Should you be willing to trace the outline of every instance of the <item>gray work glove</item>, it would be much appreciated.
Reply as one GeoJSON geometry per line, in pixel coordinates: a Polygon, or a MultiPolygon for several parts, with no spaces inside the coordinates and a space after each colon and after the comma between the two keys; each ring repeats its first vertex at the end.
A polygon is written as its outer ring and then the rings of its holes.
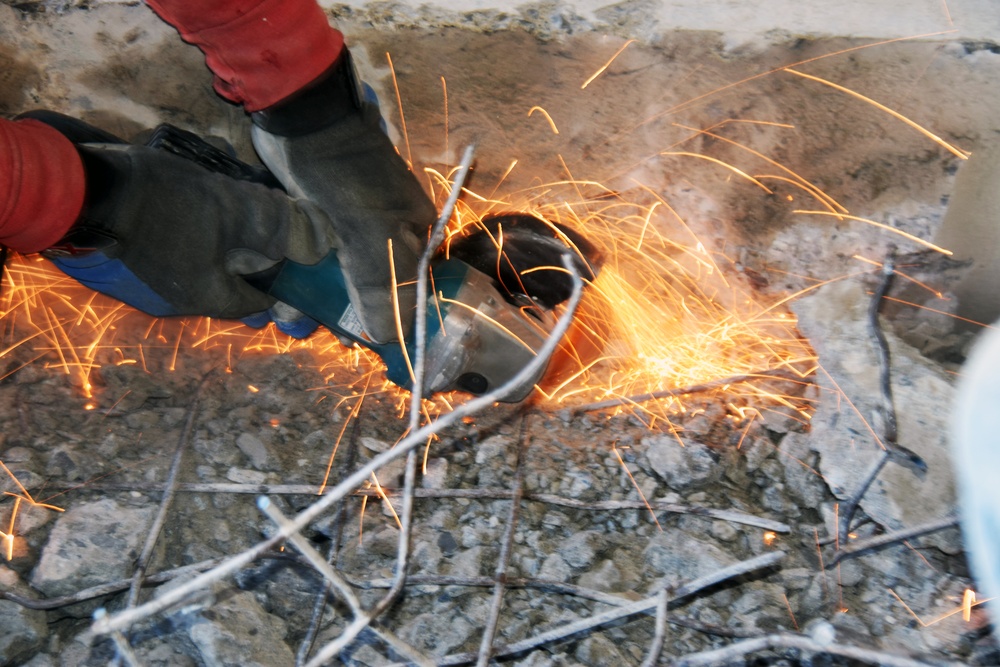
{"type": "Polygon", "coordinates": [[[87,200],[81,217],[62,240],[44,253],[63,271],[88,286],[155,316],[202,315],[224,318],[240,318],[268,311],[276,300],[249,285],[241,276],[265,269],[285,258],[308,265],[317,262],[330,250],[332,237],[329,219],[311,203],[294,200],[281,191],[208,171],[199,165],[162,150],[129,144],[78,144],[87,179],[87,200]]]}
{"type": "Polygon", "coordinates": [[[329,71],[305,90],[271,108],[252,114],[254,145],[263,162],[292,196],[309,199],[328,214],[335,232],[338,257],[343,268],[350,298],[367,337],[380,344],[398,339],[392,296],[392,280],[387,243],[391,241],[400,317],[404,335],[412,324],[416,293],[417,261],[426,243],[428,229],[437,216],[434,205],[382,129],[382,118],[370,88],[366,95],[355,75],[347,49],[329,71]]]}

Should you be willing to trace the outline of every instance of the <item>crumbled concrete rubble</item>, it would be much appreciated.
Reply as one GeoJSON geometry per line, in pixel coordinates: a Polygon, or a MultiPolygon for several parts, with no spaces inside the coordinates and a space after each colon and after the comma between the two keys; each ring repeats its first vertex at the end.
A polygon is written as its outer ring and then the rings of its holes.
{"type": "Polygon", "coordinates": [[[252,592],[230,591],[222,596],[189,627],[188,634],[198,650],[204,664],[213,667],[223,667],[231,665],[261,666],[294,664],[294,654],[283,641],[287,633],[286,623],[275,615],[266,613],[256,600],[252,592]]]}
{"type": "MultiPolygon", "coordinates": [[[[878,430],[878,394],[866,316],[870,281],[846,279],[798,298],[794,309],[824,368],[804,395],[818,405],[810,423],[775,408],[745,434],[723,418],[731,412],[723,399],[692,398],[692,411],[676,418],[677,434],[653,429],[635,416],[580,415],[502,405],[455,427],[431,445],[419,483],[423,489],[509,490],[515,482],[521,420],[529,420],[522,460],[525,493],[506,577],[548,580],[635,600],[775,549],[788,553],[781,566],[695,596],[670,613],[692,624],[753,635],[800,628],[818,641],[863,646],[938,662],[997,663],[979,608],[969,624],[953,613],[970,581],[955,528],[823,569],[818,543],[832,535],[837,508],[877,451],[857,412],[878,430]],[[744,513],[788,524],[788,534],[694,514],[585,508],[588,502],[644,499],[744,513]],[[539,502],[530,495],[553,494],[584,507],[539,502]]],[[[415,157],[429,165],[448,165],[466,140],[479,140],[478,186],[493,186],[516,156],[520,165],[503,184],[510,192],[572,173],[627,192],[637,178],[665,198],[713,250],[727,253],[764,296],[777,297],[860,269],[855,253],[879,261],[890,240],[882,229],[794,212],[818,206],[800,189],[775,182],[773,198],[715,166],[652,153],[689,138],[690,129],[750,118],[795,126],[741,124],[730,135],[794,167],[861,216],[930,239],[940,222],[958,160],[915,132],[834,91],[804,85],[790,75],[770,76],[653,122],[648,118],[716,87],[780,66],[860,45],[849,40],[774,39],[735,51],[719,33],[673,32],[633,44],[583,96],[579,86],[625,42],[621,35],[567,35],[590,25],[538,13],[541,28],[482,34],[466,29],[404,30],[349,7],[334,7],[368,78],[388,100],[394,99],[381,52],[392,50],[415,157]],[[527,110],[542,104],[560,127],[559,136],[527,110]],[[443,126],[440,76],[448,79],[450,126],[443,126]]],[[[13,559],[0,565],[0,588],[25,597],[55,596],[131,575],[196,388],[209,372],[179,480],[187,484],[305,484],[310,493],[271,496],[287,516],[311,503],[355,399],[302,348],[283,354],[245,353],[222,370],[220,352],[183,351],[170,372],[171,349],[150,347],[141,366],[109,364],[94,373],[95,397],[87,400],[69,377],[25,345],[0,361],[0,459],[37,499],[67,509],[64,514],[25,504],[17,520],[13,559]]],[[[61,14],[29,2],[0,4],[0,112],[45,106],[73,113],[128,138],[164,120],[228,138],[243,157],[251,160],[245,118],[215,97],[198,55],[142,6],[63,3],[61,14]]],[[[292,665],[323,582],[287,548],[132,630],[131,642],[143,665],[292,665]]],[[[381,625],[431,656],[476,650],[489,611],[491,587],[462,585],[461,579],[493,576],[511,504],[506,499],[437,497],[417,500],[411,574],[453,578],[409,586],[381,625]]],[[[890,462],[861,508],[888,530],[948,514],[953,490],[943,437],[952,366],[968,342],[933,317],[896,314],[886,314],[901,442],[928,461],[925,477],[890,462]]],[[[999,59],[995,46],[947,41],[902,43],[819,61],[811,71],[897,105],[947,138],[974,145],[997,131],[999,59]]],[[[154,572],[234,554],[273,531],[248,493],[180,491],[149,569],[154,572]]],[[[399,531],[386,503],[354,498],[304,531],[321,553],[339,544],[335,563],[368,609],[382,597],[393,567],[399,531]]],[[[114,658],[110,641],[86,642],[87,616],[98,605],[121,608],[122,595],[48,612],[30,610],[0,599],[0,665],[103,665],[114,658]]],[[[646,616],[597,629],[511,658],[517,666],[639,664],[654,638],[654,621],[646,616]]],[[[497,643],[509,643],[607,610],[606,604],[552,589],[510,588],[505,597],[497,643]]],[[[404,429],[396,399],[378,393],[365,400],[355,439],[345,432],[330,480],[392,446],[404,429]]],[[[717,634],[672,625],[661,662],[724,644],[717,634]]],[[[384,665],[402,658],[366,631],[339,658],[347,665],[384,665]]],[[[328,600],[315,645],[338,637],[352,618],[342,603],[328,600]]],[[[739,148],[699,135],[684,148],[739,162],[739,148]]],[[[398,485],[403,467],[397,462],[377,473],[381,485],[398,485]]],[[[0,501],[0,530],[6,530],[12,500],[0,501]]],[[[0,491],[20,493],[6,475],[0,475],[0,491]]]]}
{"type": "Polygon", "coordinates": [[[49,598],[73,593],[80,589],[127,577],[138,554],[155,512],[144,497],[140,507],[126,507],[109,497],[95,501],[75,504],[57,519],[30,578],[31,585],[49,598]]]}
{"type": "MultiPolygon", "coordinates": [[[[879,384],[877,359],[867,316],[870,299],[863,286],[854,281],[843,281],[827,286],[793,303],[800,329],[811,341],[825,372],[815,382],[828,396],[835,396],[837,386],[850,406],[839,405],[833,400],[822,401],[812,420],[808,443],[820,455],[819,472],[838,498],[848,499],[882,451],[873,435],[883,432],[882,390],[879,384]]],[[[898,443],[920,456],[928,467],[923,474],[894,460],[879,478],[879,483],[863,498],[861,507],[881,525],[896,528],[916,525],[945,517],[954,512],[955,492],[947,441],[949,405],[952,401],[952,385],[940,366],[926,359],[889,331],[894,403],[898,408],[898,443]]],[[[795,434],[788,437],[794,441],[803,437],[795,434]]]]}
{"type": "MultiPolygon", "coordinates": [[[[20,663],[35,655],[42,647],[48,634],[46,622],[46,614],[42,611],[28,609],[12,601],[0,600],[0,628],[4,628],[0,635],[0,664],[11,665],[20,663]]],[[[22,581],[16,572],[6,568],[0,568],[0,585],[4,591],[9,591],[32,599],[38,596],[22,581]]]]}

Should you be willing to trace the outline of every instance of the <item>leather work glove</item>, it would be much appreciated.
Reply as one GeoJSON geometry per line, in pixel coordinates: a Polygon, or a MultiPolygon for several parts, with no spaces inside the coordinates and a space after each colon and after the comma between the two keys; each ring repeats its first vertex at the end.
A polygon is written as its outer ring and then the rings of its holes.
{"type": "MultiPolygon", "coordinates": [[[[60,241],[42,252],[64,272],[85,285],[154,316],[200,315],[224,318],[248,318],[248,324],[260,326],[272,318],[284,332],[301,337],[310,334],[317,324],[251,286],[241,276],[261,271],[286,258],[305,264],[314,264],[330,251],[332,235],[328,217],[311,203],[290,198],[281,190],[216,173],[165,150],[123,143],[111,136],[115,142],[75,143],[86,173],[86,203],[78,220],[60,241]]],[[[76,120],[43,114],[34,116],[74,139],[108,139],[108,135],[91,135],[86,131],[101,132],[76,120]]]]}
{"type": "Polygon", "coordinates": [[[359,83],[346,47],[331,68],[316,82],[274,106],[251,114],[254,125],[252,136],[259,157],[292,196],[309,199],[327,213],[333,226],[338,256],[345,275],[348,292],[364,334],[378,344],[398,339],[392,294],[394,269],[400,319],[404,336],[412,324],[415,306],[417,262],[427,240],[428,230],[437,216],[435,207],[386,134],[374,93],[359,83]],[[392,249],[392,266],[389,261],[388,241],[392,249]]]}

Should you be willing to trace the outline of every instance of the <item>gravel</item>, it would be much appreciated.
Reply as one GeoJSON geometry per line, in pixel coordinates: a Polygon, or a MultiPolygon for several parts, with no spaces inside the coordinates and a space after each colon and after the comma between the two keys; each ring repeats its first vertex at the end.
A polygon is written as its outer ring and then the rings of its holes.
{"type": "MultiPolygon", "coordinates": [[[[48,635],[45,612],[28,609],[8,600],[0,600],[0,628],[4,628],[0,635],[0,664],[7,665],[18,664],[35,655],[42,647],[48,635]]],[[[0,572],[0,585],[4,590],[35,599],[38,595],[22,581],[15,572],[3,568],[0,572]]]]}
{"type": "Polygon", "coordinates": [[[57,518],[30,578],[31,585],[47,597],[55,597],[75,593],[77,590],[128,577],[156,511],[145,501],[141,507],[129,507],[109,498],[75,504],[57,518]]]}
{"type": "Polygon", "coordinates": [[[250,667],[265,667],[271,665],[289,665],[294,663],[294,655],[284,641],[287,631],[287,624],[279,617],[267,613],[257,602],[253,593],[229,590],[218,596],[214,604],[189,625],[187,633],[197,650],[202,663],[211,667],[225,667],[239,665],[250,667]]]}

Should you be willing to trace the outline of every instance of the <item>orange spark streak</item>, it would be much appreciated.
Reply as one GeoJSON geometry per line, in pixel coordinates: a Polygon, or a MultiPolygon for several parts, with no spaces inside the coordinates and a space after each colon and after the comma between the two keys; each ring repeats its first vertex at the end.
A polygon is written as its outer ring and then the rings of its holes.
{"type": "Polygon", "coordinates": [[[838,611],[841,613],[846,613],[850,610],[844,605],[843,589],[842,576],[841,563],[837,562],[838,598],[838,611]]]}
{"type": "Polygon", "coordinates": [[[911,241],[918,244],[947,256],[953,256],[953,252],[913,235],[885,224],[866,218],[845,214],[837,214],[824,211],[803,210],[798,209],[791,212],[810,215],[831,216],[841,219],[846,219],[863,222],[898,235],[911,241]]]}
{"type": "Polygon", "coordinates": [[[629,39],[625,44],[618,49],[612,57],[584,82],[581,86],[581,90],[586,89],[588,85],[601,75],[626,48],[636,41],[635,39],[629,39]]]}
{"type": "MultiPolygon", "coordinates": [[[[359,528],[358,543],[359,545],[363,543],[363,532],[364,518],[367,505],[368,495],[363,495],[360,509],[359,528]]],[[[368,486],[370,487],[371,483],[369,481],[368,486]]]]}
{"type": "Polygon", "coordinates": [[[630,471],[624,461],[615,443],[612,443],[612,449],[623,470],[625,471],[637,493],[649,512],[661,533],[663,530],[653,509],[647,500],[644,494],[630,471]]]}
{"type": "Polygon", "coordinates": [[[845,213],[848,210],[819,188],[791,169],[755,150],[743,144],[718,134],[678,123],[674,123],[675,126],[694,132],[698,135],[704,135],[729,144],[748,152],[785,172],[797,180],[806,188],[816,196],[831,206],[845,213]]]}
{"type": "Polygon", "coordinates": [[[729,124],[736,124],[738,123],[754,125],[759,125],[789,129],[795,129],[794,125],[786,123],[782,123],[774,121],[767,121],[751,119],[727,118],[703,129],[705,131],[710,131],[729,124]]]}
{"type": "Polygon", "coordinates": [[[911,552],[917,556],[923,561],[925,565],[935,572],[939,571],[929,560],[929,559],[916,548],[907,540],[903,540],[902,544],[906,546],[911,552]]]}
{"type": "Polygon", "coordinates": [[[823,586],[824,592],[828,592],[829,586],[827,579],[826,574],[820,541],[818,534],[818,529],[814,527],[814,537],[819,566],[818,570],[821,574],[823,579],[823,586]]]}
{"type": "Polygon", "coordinates": [[[750,419],[747,425],[744,429],[741,435],[736,448],[737,450],[741,449],[743,443],[753,424],[755,420],[758,415],[754,414],[750,419]]]}
{"type": "Polygon", "coordinates": [[[429,458],[429,453],[431,445],[433,441],[433,435],[428,437],[424,447],[421,466],[421,474],[426,476],[427,472],[427,465],[429,458]]]}
{"type": "Polygon", "coordinates": [[[673,114],[688,108],[701,101],[725,91],[784,70],[829,58],[847,54],[855,51],[882,46],[898,42],[915,40],[955,33],[955,29],[889,39],[839,50],[826,54],[799,61],[786,66],[778,67],[769,70],[720,87],[690,99],[656,114],[643,121],[639,126],[646,124],[664,116],[673,114]]]}
{"type": "Polygon", "coordinates": [[[392,239],[387,239],[388,258],[388,262],[390,270],[392,305],[397,336],[404,360],[406,364],[411,383],[414,382],[414,372],[405,342],[406,338],[403,331],[399,301],[397,277],[396,276],[393,255],[393,248],[392,239]]]}
{"type": "Polygon", "coordinates": [[[922,627],[929,627],[957,614],[962,614],[965,621],[971,620],[971,608],[981,605],[994,599],[990,598],[976,601],[974,592],[972,592],[972,599],[969,599],[970,588],[965,590],[962,602],[958,607],[935,618],[929,621],[925,621],[890,587],[889,591],[904,608],[918,623],[922,627]],[[969,618],[966,618],[967,609],[969,618]]]}
{"type": "Polygon", "coordinates": [[[496,194],[502,184],[507,178],[513,170],[518,163],[518,159],[513,159],[493,189],[493,190],[489,196],[490,200],[497,195],[496,194]]]}
{"type": "Polygon", "coordinates": [[[4,492],[5,495],[26,500],[32,506],[41,507],[46,509],[50,509],[54,511],[63,512],[64,509],[51,505],[36,501],[6,465],[0,459],[0,467],[14,483],[20,491],[20,495],[9,492],[4,492]]]}
{"type": "Polygon", "coordinates": [[[769,194],[774,194],[772,190],[755,178],[736,167],[719,159],[701,154],[683,151],[664,151],[659,155],[667,155],[693,157],[709,161],[724,167],[756,185],[769,194]]]}
{"type": "Polygon", "coordinates": [[[11,513],[8,530],[5,534],[0,530],[0,535],[3,539],[6,545],[6,551],[5,555],[8,562],[13,560],[14,537],[17,513],[22,499],[16,496],[14,506],[11,513]]]}
{"type": "Polygon", "coordinates": [[[323,480],[316,494],[321,496],[325,491],[332,468],[333,462],[347,428],[352,419],[357,419],[359,412],[366,397],[370,381],[370,375],[367,379],[364,390],[344,421],[334,443],[331,453],[328,458],[323,480]]]}
{"type": "Polygon", "coordinates": [[[927,306],[888,296],[883,296],[884,300],[890,301],[943,315],[961,321],[989,329],[995,329],[995,326],[959,316],[942,310],[932,308],[927,306]]]}
{"type": "Polygon", "coordinates": [[[800,631],[796,619],[791,607],[790,602],[787,597],[784,593],[782,596],[796,632],[800,631]]]}
{"type": "MultiPolygon", "coordinates": [[[[65,374],[70,375],[69,365],[67,361],[62,346],[58,345],[58,340],[54,339],[55,347],[65,374]]],[[[48,329],[54,331],[58,331],[58,323],[54,323],[52,320],[51,308],[42,308],[42,313],[46,316],[47,322],[49,325],[48,329]]]]}
{"type": "Polygon", "coordinates": [[[23,500],[31,506],[61,512],[65,509],[47,503],[36,501],[8,467],[0,459],[0,468],[13,482],[20,492],[17,494],[5,491],[2,495],[14,498],[14,504],[11,513],[7,532],[0,531],[0,541],[7,561],[13,560],[13,552],[15,535],[16,519],[23,500]]]}
{"type": "Polygon", "coordinates": [[[528,112],[528,117],[531,117],[535,111],[539,111],[545,118],[548,122],[554,134],[558,135],[559,131],[555,123],[547,111],[543,108],[539,106],[533,106],[528,112]]]}
{"type": "Polygon", "coordinates": [[[818,369],[825,375],[834,386],[837,392],[839,398],[843,398],[861,421],[880,449],[885,450],[886,448],[881,439],[861,412],[842,389],[832,376],[822,365],[818,365],[818,369]]]}
{"type": "Polygon", "coordinates": [[[641,251],[642,244],[645,238],[646,233],[649,226],[652,215],[656,209],[662,202],[659,201],[654,203],[652,207],[650,207],[645,217],[645,220],[640,233],[639,238],[636,244],[636,252],[641,251]]]}
{"type": "MultiPolygon", "coordinates": [[[[786,458],[796,463],[808,472],[822,479],[824,479],[821,473],[801,459],[792,455],[788,452],[781,450],[778,446],[772,445],[776,452],[782,455],[786,458]]],[[[835,512],[839,506],[835,504],[835,512]]]]}
{"type": "Polygon", "coordinates": [[[101,419],[103,419],[109,416],[114,409],[130,394],[132,390],[128,389],[112,404],[104,414],[101,419]]]}
{"type": "Polygon", "coordinates": [[[372,478],[378,497],[385,502],[397,525],[401,529],[402,527],[401,522],[387,494],[379,482],[374,472],[372,474],[372,478]]]}
{"type": "Polygon", "coordinates": [[[971,621],[971,610],[976,601],[976,593],[971,589],[967,588],[963,593],[962,610],[963,619],[966,623],[971,621]]]}
{"type": "Polygon", "coordinates": [[[390,53],[386,51],[386,56],[392,79],[400,120],[401,128],[407,152],[407,162],[412,166],[413,162],[409,139],[401,97],[396,74],[390,53]]]}
{"type": "MultiPolygon", "coordinates": [[[[938,299],[946,301],[951,300],[944,294],[921,281],[895,268],[893,270],[895,274],[900,276],[934,295],[938,299]]],[[[869,259],[855,253],[852,258],[875,266],[879,268],[883,268],[884,264],[875,260],[869,259]]]]}
{"type": "Polygon", "coordinates": [[[951,13],[948,5],[947,0],[941,0],[942,7],[948,24],[950,26],[954,26],[954,22],[953,22],[951,13]]]}
{"type": "Polygon", "coordinates": [[[888,588],[889,591],[896,599],[906,610],[921,626],[925,625],[921,618],[912,610],[892,588],[888,588]]]}
{"type": "Polygon", "coordinates": [[[445,152],[446,159],[450,159],[450,149],[449,144],[450,136],[449,110],[447,86],[445,77],[442,75],[440,78],[442,87],[444,122],[444,130],[445,152]]]}
{"type": "MultiPolygon", "coordinates": [[[[818,203],[826,207],[832,212],[836,212],[837,202],[831,203],[829,197],[815,186],[810,183],[778,175],[770,174],[758,174],[754,177],[762,181],[765,179],[782,181],[800,189],[807,193],[818,201],[818,203]]],[[[786,196],[787,201],[795,201],[791,194],[786,196]]]]}
{"type": "Polygon", "coordinates": [[[176,364],[178,353],[184,330],[186,325],[186,321],[182,321],[173,350],[173,354],[169,365],[168,370],[172,372],[176,370],[176,364]]]}
{"type": "Polygon", "coordinates": [[[585,200],[586,198],[583,194],[581,188],[581,183],[575,179],[570,168],[565,161],[563,156],[560,152],[557,156],[561,166],[568,177],[568,182],[571,184],[580,200],[585,200]]]}
{"type": "Polygon", "coordinates": [[[484,320],[507,334],[519,343],[534,355],[535,353],[534,349],[506,327],[496,320],[479,311],[475,306],[452,299],[445,298],[441,292],[438,297],[441,302],[450,304],[454,306],[464,308],[476,313],[476,316],[484,320]]]}
{"type": "Polygon", "coordinates": [[[972,153],[956,147],[900,113],[870,98],[850,89],[825,79],[804,73],[787,66],[784,71],[828,86],[852,96],[869,104],[901,121],[961,159],[966,160],[972,153]]]}
{"type": "Polygon", "coordinates": [[[847,280],[856,276],[868,273],[867,271],[861,271],[838,277],[820,281],[816,283],[778,300],[771,306],[760,311],[760,316],[769,313],[773,308],[782,306],[800,297],[809,292],[817,290],[827,285],[843,280],[847,280]]]}

